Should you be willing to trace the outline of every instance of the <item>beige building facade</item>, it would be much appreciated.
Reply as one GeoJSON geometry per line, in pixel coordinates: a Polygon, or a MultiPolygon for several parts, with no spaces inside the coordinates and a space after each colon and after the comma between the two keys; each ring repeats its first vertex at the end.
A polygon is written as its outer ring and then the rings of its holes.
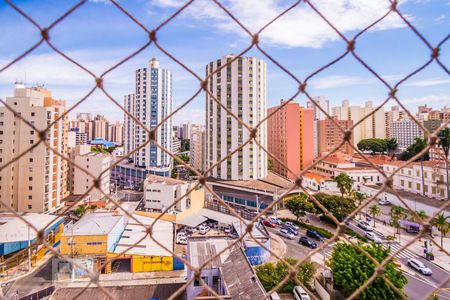
{"type": "MultiPolygon", "coordinates": [[[[0,207],[0,211],[6,211],[5,204],[15,211],[24,212],[50,212],[59,208],[63,198],[68,195],[67,180],[68,166],[67,161],[51,151],[42,143],[30,149],[39,142],[38,132],[17,117],[5,107],[0,107],[0,166],[4,165],[22,153],[27,152],[23,156],[0,171],[0,200],[3,202],[0,207]]],[[[50,91],[40,87],[26,87],[20,83],[16,83],[13,97],[6,97],[6,104],[27,120],[39,130],[44,130],[50,124],[61,116],[66,110],[65,101],[53,99],[50,91]]],[[[67,157],[68,129],[67,115],[47,130],[47,142],[53,149],[63,155],[67,157]]]]}

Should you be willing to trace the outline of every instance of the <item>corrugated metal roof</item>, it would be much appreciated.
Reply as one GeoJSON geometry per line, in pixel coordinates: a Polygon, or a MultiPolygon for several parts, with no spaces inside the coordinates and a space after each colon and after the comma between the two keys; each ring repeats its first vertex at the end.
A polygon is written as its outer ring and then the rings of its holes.
{"type": "Polygon", "coordinates": [[[108,234],[114,227],[118,222],[123,222],[125,218],[121,215],[111,212],[93,212],[86,214],[76,223],[71,227],[66,230],[63,234],[63,236],[96,235],[101,235],[108,234]]]}

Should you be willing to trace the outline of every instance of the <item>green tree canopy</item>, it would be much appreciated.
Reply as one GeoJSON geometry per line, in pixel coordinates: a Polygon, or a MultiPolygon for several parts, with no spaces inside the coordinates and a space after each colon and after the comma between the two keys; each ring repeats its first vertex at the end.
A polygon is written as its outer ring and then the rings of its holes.
{"type": "Polygon", "coordinates": [[[308,196],[304,193],[303,192],[296,195],[289,196],[284,199],[284,201],[285,207],[291,211],[297,218],[298,222],[300,217],[304,217],[306,214],[306,212],[314,213],[315,211],[315,206],[312,202],[308,200],[308,196]]]}
{"type": "Polygon", "coordinates": [[[432,222],[434,226],[438,227],[437,228],[441,233],[441,248],[443,248],[443,239],[446,235],[450,229],[450,223],[448,222],[449,216],[445,216],[443,212],[436,217],[434,218],[432,222]]]}
{"type": "MultiPolygon", "coordinates": [[[[275,264],[271,263],[266,263],[256,267],[256,273],[261,283],[266,291],[269,291],[279,284],[289,273],[288,268],[283,262],[279,261],[275,264]]],[[[298,267],[297,277],[306,287],[310,289],[315,272],[314,265],[310,262],[305,262],[298,267]]],[[[291,292],[296,284],[294,281],[290,279],[277,291],[282,293],[291,292]]],[[[286,260],[290,265],[294,265],[298,260],[291,258],[286,258],[286,260]]]]}
{"type": "MultiPolygon", "coordinates": [[[[318,193],[314,195],[318,201],[331,213],[332,213],[334,217],[340,221],[342,221],[352,212],[356,209],[355,201],[350,198],[346,198],[336,195],[330,195],[323,193],[318,193]]],[[[320,211],[320,208],[316,207],[316,210],[320,211]]]]}
{"type": "Polygon", "coordinates": [[[375,218],[381,214],[381,212],[380,207],[376,204],[375,204],[369,207],[369,214],[372,215],[373,219],[373,224],[375,228],[375,218]]]}
{"type": "MultiPolygon", "coordinates": [[[[427,141],[424,139],[417,137],[414,143],[409,146],[405,151],[400,154],[399,159],[405,161],[410,159],[423,150],[427,145],[427,141]]],[[[418,158],[417,161],[423,160],[425,161],[429,160],[429,151],[426,151],[424,155],[423,156],[418,158]]]]}
{"type": "Polygon", "coordinates": [[[386,139],[387,152],[390,153],[394,152],[398,147],[398,143],[396,138],[390,138],[386,139]]]}
{"type": "MultiPolygon", "coordinates": [[[[329,264],[332,271],[334,283],[336,288],[343,293],[345,297],[349,296],[369,279],[375,269],[374,263],[355,246],[350,244],[342,243],[337,243],[334,247],[329,264]]],[[[364,289],[358,297],[358,299],[396,299],[401,298],[396,293],[381,277],[377,277],[366,289],[364,289]]],[[[401,291],[407,283],[407,279],[400,270],[395,267],[394,263],[390,262],[385,266],[384,271],[386,278],[390,280],[392,284],[401,291]]],[[[374,245],[369,246],[359,245],[366,251],[378,262],[382,262],[385,258],[389,256],[390,250],[382,247],[374,245]]]]}
{"type": "MultiPolygon", "coordinates": [[[[177,155],[184,163],[189,164],[190,160],[190,159],[189,155],[185,154],[181,154],[177,155]]],[[[174,160],[174,165],[176,166],[182,164],[176,160],[174,160]]]]}
{"type": "Polygon", "coordinates": [[[334,181],[336,182],[337,186],[341,193],[342,197],[346,194],[350,194],[352,190],[353,181],[351,178],[351,177],[344,173],[340,173],[340,174],[334,177],[333,180],[334,181]]]}
{"type": "MultiPolygon", "coordinates": [[[[391,225],[397,229],[397,233],[399,233],[400,224],[400,220],[401,220],[405,219],[407,215],[406,214],[403,207],[396,205],[392,205],[389,212],[391,220],[391,225]]],[[[394,231],[394,235],[395,237],[395,233],[394,231]]]]}
{"type": "Polygon", "coordinates": [[[371,138],[367,139],[364,139],[358,142],[357,146],[359,150],[364,151],[371,151],[373,154],[378,153],[383,153],[387,151],[387,142],[385,139],[375,138],[371,138]]]}

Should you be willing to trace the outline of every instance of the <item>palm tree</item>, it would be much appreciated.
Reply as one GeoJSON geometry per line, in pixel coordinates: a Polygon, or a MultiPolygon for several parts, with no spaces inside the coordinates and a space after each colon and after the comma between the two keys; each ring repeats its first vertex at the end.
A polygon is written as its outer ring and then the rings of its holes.
{"type": "Polygon", "coordinates": [[[340,174],[334,177],[332,181],[336,182],[337,186],[341,193],[341,194],[343,198],[345,194],[350,194],[352,189],[353,181],[351,177],[344,173],[340,173],[340,174]]]}
{"type": "MultiPolygon", "coordinates": [[[[356,202],[358,209],[359,207],[367,197],[365,193],[359,191],[353,190],[350,193],[350,197],[356,202]]],[[[361,210],[359,213],[359,219],[361,219],[361,210]]]]}
{"type": "Polygon", "coordinates": [[[443,248],[443,240],[446,235],[450,229],[450,223],[446,220],[450,218],[450,216],[444,216],[444,213],[442,213],[433,219],[432,224],[437,227],[441,234],[441,248],[443,248]]]}
{"type": "Polygon", "coordinates": [[[402,220],[406,218],[406,215],[403,207],[395,205],[393,205],[390,210],[391,224],[397,230],[394,230],[394,237],[397,232],[399,235],[399,242],[400,240],[400,220],[402,220]]]}
{"type": "Polygon", "coordinates": [[[438,134],[439,140],[439,145],[442,149],[444,153],[445,157],[446,176],[447,194],[447,200],[450,200],[450,196],[449,175],[449,167],[448,162],[450,146],[450,128],[447,127],[439,132],[438,134]]]}
{"type": "Polygon", "coordinates": [[[381,214],[381,211],[379,206],[375,204],[369,207],[369,214],[372,215],[373,219],[373,225],[375,228],[375,218],[381,214]]]}

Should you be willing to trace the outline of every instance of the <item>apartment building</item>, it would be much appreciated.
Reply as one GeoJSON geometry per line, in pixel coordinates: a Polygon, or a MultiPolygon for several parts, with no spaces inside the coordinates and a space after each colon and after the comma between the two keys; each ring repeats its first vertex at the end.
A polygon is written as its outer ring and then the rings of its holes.
{"type": "Polygon", "coordinates": [[[307,107],[313,109],[314,114],[313,129],[313,148],[314,158],[317,158],[319,155],[319,144],[318,129],[319,121],[321,120],[325,120],[327,119],[327,115],[321,110],[322,109],[328,114],[330,114],[330,107],[329,100],[322,96],[319,96],[312,99],[316,102],[311,101],[307,101],[307,107]],[[320,106],[321,109],[320,110],[318,106],[320,106]]]}
{"type": "MultiPolygon", "coordinates": [[[[417,122],[409,118],[405,118],[400,120],[392,122],[392,138],[396,139],[398,144],[398,148],[405,149],[409,146],[414,143],[414,142],[417,137],[424,138],[424,133],[420,126],[417,122]]],[[[424,123],[419,121],[422,125],[424,123]]]]}
{"type": "MultiPolygon", "coordinates": [[[[160,68],[159,63],[155,58],[152,58],[147,67],[136,70],[135,85],[135,90],[134,94],[125,96],[125,109],[145,126],[149,130],[156,128],[158,124],[172,112],[172,76],[171,71],[160,68]]],[[[153,143],[148,143],[133,154],[133,159],[135,166],[169,174],[173,161],[172,157],[158,147],[153,143]]],[[[150,138],[146,130],[125,113],[125,151],[128,153],[143,144],[150,138]]],[[[156,131],[155,139],[157,144],[171,152],[172,150],[172,119],[167,119],[156,131]]]]}
{"type": "Polygon", "coordinates": [[[204,161],[205,162],[203,149],[204,149],[206,137],[205,128],[202,126],[193,126],[192,129],[190,139],[190,162],[191,166],[201,171],[205,169],[204,161]]]}
{"type": "Polygon", "coordinates": [[[268,109],[268,114],[273,114],[268,120],[268,151],[277,158],[280,162],[272,158],[268,158],[272,161],[272,171],[288,178],[295,180],[300,172],[313,163],[314,154],[313,135],[313,126],[314,112],[312,108],[301,107],[298,103],[292,101],[286,104],[282,99],[279,105],[268,109]]]}
{"type": "Polygon", "coordinates": [[[108,140],[116,144],[117,145],[122,145],[124,141],[124,124],[122,123],[117,121],[117,122],[110,124],[112,123],[109,124],[108,131],[108,140]]]}
{"type": "Polygon", "coordinates": [[[108,170],[101,176],[100,187],[103,192],[103,194],[99,189],[95,188],[88,193],[93,201],[103,198],[104,194],[109,195],[110,193],[110,171],[108,169],[111,163],[111,155],[107,153],[93,152],[90,145],[80,145],[72,150],[70,157],[74,161],[75,165],[71,165],[70,174],[70,185],[72,194],[77,195],[82,195],[88,191],[94,183],[94,178],[89,175],[83,170],[74,166],[76,165],[86,170],[96,178],[106,170],[108,170]]]}
{"type": "MultiPolygon", "coordinates": [[[[317,121],[318,148],[318,156],[321,156],[327,153],[334,151],[341,144],[344,137],[343,131],[349,130],[353,125],[353,121],[349,120],[338,120],[335,116],[330,119],[321,120],[317,121]]],[[[347,143],[336,151],[351,155],[352,155],[354,151],[352,147],[347,143]]],[[[353,136],[351,138],[353,141],[353,136]]]]}
{"type": "Polygon", "coordinates": [[[332,115],[337,117],[338,120],[349,120],[353,121],[353,124],[357,124],[359,121],[363,120],[360,124],[355,127],[353,131],[353,141],[355,145],[361,140],[371,138],[386,138],[386,123],[384,109],[382,108],[376,111],[371,101],[367,101],[364,106],[350,106],[348,100],[344,100],[341,106],[332,108],[332,115]],[[367,115],[368,117],[364,119],[367,115]]]}
{"type": "MultiPolygon", "coordinates": [[[[267,112],[266,69],[266,64],[262,59],[251,57],[237,57],[233,55],[227,55],[221,58],[211,62],[206,67],[206,77],[210,76],[208,82],[208,91],[224,106],[240,119],[251,127],[255,126],[266,117],[267,112]],[[216,72],[221,67],[234,60],[232,63],[216,72]]],[[[222,107],[207,93],[206,98],[206,168],[211,166],[245,143],[250,137],[250,132],[222,107]]],[[[267,155],[253,140],[212,170],[211,176],[218,179],[239,180],[259,179],[267,176],[267,155]]],[[[267,125],[265,121],[258,129],[255,138],[263,147],[267,148],[267,125]]]]}
{"type": "MultiPolygon", "coordinates": [[[[67,161],[52,152],[42,143],[30,149],[39,142],[38,132],[33,129],[23,122],[5,107],[0,107],[0,165],[4,165],[19,155],[25,152],[23,156],[7,166],[0,173],[0,200],[14,210],[21,212],[51,212],[60,207],[61,200],[68,195],[67,182],[67,174],[68,170],[67,161]]],[[[13,97],[6,97],[6,104],[27,120],[39,130],[44,130],[50,124],[61,116],[66,110],[65,101],[53,99],[50,91],[40,87],[26,87],[20,83],[16,83],[13,97]]],[[[67,157],[68,129],[68,122],[67,117],[63,117],[47,131],[47,143],[55,150],[67,157]]],[[[0,210],[3,211],[7,209],[1,205],[0,210]]]]}

